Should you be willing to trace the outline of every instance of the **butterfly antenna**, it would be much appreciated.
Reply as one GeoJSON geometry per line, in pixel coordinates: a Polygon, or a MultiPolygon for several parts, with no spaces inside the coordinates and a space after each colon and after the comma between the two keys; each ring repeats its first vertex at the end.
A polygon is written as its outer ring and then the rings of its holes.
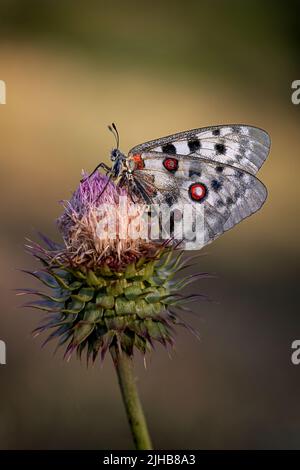
{"type": "Polygon", "coordinates": [[[119,143],[120,139],[119,138],[119,134],[116,126],[115,123],[112,123],[112,125],[110,125],[109,124],[108,129],[111,131],[115,138],[117,146],[117,149],[119,149],[119,143]]]}
{"type": "Polygon", "coordinates": [[[118,131],[116,126],[115,123],[112,123],[112,126],[115,131],[117,138],[117,147],[119,150],[119,142],[120,140],[118,131]]]}

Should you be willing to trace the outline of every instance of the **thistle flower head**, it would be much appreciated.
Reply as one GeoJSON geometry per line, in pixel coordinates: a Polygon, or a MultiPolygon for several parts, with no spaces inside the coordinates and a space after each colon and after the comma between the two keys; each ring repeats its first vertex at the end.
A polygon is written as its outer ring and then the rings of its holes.
{"type": "Polygon", "coordinates": [[[129,263],[138,261],[141,257],[152,258],[155,251],[155,245],[133,233],[131,228],[139,226],[142,231],[142,225],[147,222],[143,218],[146,209],[144,205],[137,205],[132,202],[125,189],[116,186],[108,177],[96,172],[89,178],[84,178],[70,200],[64,202],[65,211],[58,220],[58,226],[65,242],[65,247],[63,255],[68,257],[68,262],[75,267],[83,266],[91,268],[96,268],[103,264],[116,269],[124,268],[129,263]]]}
{"type": "Polygon", "coordinates": [[[132,355],[135,348],[144,353],[153,350],[155,340],[166,346],[174,344],[174,325],[180,324],[190,328],[178,315],[178,311],[189,310],[183,303],[205,297],[201,295],[184,297],[179,290],[200,277],[208,277],[203,273],[177,280],[173,277],[184,268],[181,251],[175,255],[172,250],[164,245],[158,245],[136,234],[141,234],[145,227],[144,208],[140,209],[128,196],[126,190],[115,186],[106,176],[95,173],[92,177],[85,179],[79,186],[69,201],[64,203],[64,212],[58,220],[58,226],[64,242],[61,246],[42,235],[43,245],[31,242],[26,248],[43,265],[41,270],[25,272],[33,275],[53,293],[24,289],[20,290],[19,294],[37,295],[40,300],[28,302],[25,306],[39,309],[47,312],[46,320],[35,330],[36,334],[46,331],[51,331],[45,343],[56,338],[59,346],[66,346],[65,355],[68,359],[76,349],[80,357],[83,352],[94,361],[99,353],[102,359],[111,346],[116,346],[132,355]],[[121,207],[119,202],[125,196],[125,205],[121,207]],[[113,238],[109,230],[113,224],[113,238]]]}

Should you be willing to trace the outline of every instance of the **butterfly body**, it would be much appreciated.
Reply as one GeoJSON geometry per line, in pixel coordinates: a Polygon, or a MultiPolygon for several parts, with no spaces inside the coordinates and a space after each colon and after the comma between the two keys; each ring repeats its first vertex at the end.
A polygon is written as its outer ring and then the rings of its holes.
{"type": "MultiPolygon", "coordinates": [[[[204,220],[202,246],[210,242],[259,209],[267,197],[266,187],[254,176],[268,156],[270,145],[270,138],[266,132],[256,127],[235,124],[209,127],[182,132],[144,143],[131,149],[127,156],[117,149],[111,151],[112,168],[108,170],[118,186],[126,186],[133,201],[169,207],[170,211],[181,210],[184,203],[199,211],[200,206],[204,213],[204,220]]],[[[188,229],[188,234],[182,238],[182,248],[197,249],[201,246],[197,242],[186,244],[190,234],[188,229]]],[[[195,220],[191,218],[187,220],[191,231],[195,220]]]]}

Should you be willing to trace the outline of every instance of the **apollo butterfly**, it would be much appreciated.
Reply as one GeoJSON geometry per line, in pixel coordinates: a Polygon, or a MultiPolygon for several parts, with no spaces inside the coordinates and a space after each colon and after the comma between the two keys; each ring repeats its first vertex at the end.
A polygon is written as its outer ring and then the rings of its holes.
{"type": "MultiPolygon", "coordinates": [[[[165,204],[174,212],[185,203],[195,208],[200,207],[205,211],[204,226],[204,239],[202,246],[212,241],[241,221],[261,208],[267,197],[267,190],[255,175],[268,156],[270,145],[269,135],[263,130],[252,126],[232,124],[215,126],[189,130],[164,137],[141,144],[131,149],[126,157],[119,149],[119,134],[114,124],[108,128],[115,134],[118,146],[111,151],[112,168],[101,162],[94,171],[100,167],[104,168],[117,185],[126,186],[133,200],[158,205],[165,204]]],[[[189,232],[182,240],[181,249],[199,249],[198,243],[188,244],[189,232]]],[[[192,218],[188,223],[190,231],[194,230],[192,218]]]]}

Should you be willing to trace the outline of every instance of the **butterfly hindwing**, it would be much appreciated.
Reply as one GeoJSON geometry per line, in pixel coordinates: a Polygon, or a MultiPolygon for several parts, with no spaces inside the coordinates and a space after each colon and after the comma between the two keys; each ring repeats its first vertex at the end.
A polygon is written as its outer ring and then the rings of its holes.
{"type": "MultiPolygon", "coordinates": [[[[253,175],[230,166],[211,163],[207,163],[201,170],[201,175],[198,176],[195,167],[195,174],[187,178],[181,185],[181,199],[183,197],[195,206],[203,205],[204,227],[204,237],[203,241],[204,245],[212,241],[241,221],[257,211],[262,206],[265,201],[267,194],[265,186],[253,175]],[[206,194],[202,201],[192,200],[190,193],[190,189],[195,183],[204,184],[206,189],[206,194]]],[[[190,163],[189,172],[192,165],[190,163]]]]}
{"type": "Polygon", "coordinates": [[[230,165],[255,174],[264,162],[269,152],[270,144],[270,139],[267,133],[261,129],[252,126],[238,125],[231,125],[215,126],[191,130],[182,132],[144,143],[133,148],[129,153],[129,157],[138,154],[145,152],[149,152],[162,153],[174,156],[179,155],[193,156],[197,158],[208,160],[230,165]]]}
{"type": "MultiPolygon", "coordinates": [[[[184,204],[202,211],[204,223],[201,229],[203,233],[203,238],[193,244],[189,243],[188,249],[197,249],[215,239],[242,220],[258,210],[266,199],[266,188],[254,175],[236,167],[212,161],[205,160],[201,161],[196,156],[172,155],[147,152],[141,155],[144,167],[134,171],[133,175],[136,181],[143,185],[146,192],[150,193],[151,202],[158,205],[168,205],[171,211],[181,211],[184,204]]],[[[182,245],[183,249],[194,231],[192,219],[185,224],[185,236],[182,245]]],[[[181,239],[174,232],[174,238],[181,239]]]]}

